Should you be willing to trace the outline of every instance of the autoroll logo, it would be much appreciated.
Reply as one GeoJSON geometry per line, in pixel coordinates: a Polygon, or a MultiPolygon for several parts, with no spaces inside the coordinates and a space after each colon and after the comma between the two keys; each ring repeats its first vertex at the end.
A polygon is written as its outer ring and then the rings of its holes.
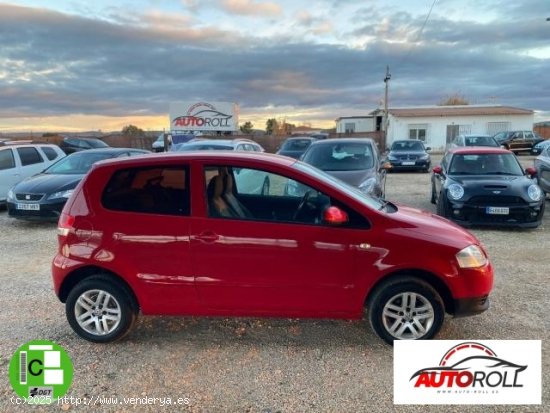
{"type": "Polygon", "coordinates": [[[402,404],[541,404],[541,341],[400,341],[394,343],[394,403],[402,404]],[[435,360],[435,356],[439,353],[439,357],[435,360]]]}
{"type": "Polygon", "coordinates": [[[177,127],[190,128],[202,127],[209,128],[224,128],[229,126],[230,119],[233,118],[231,114],[224,113],[216,109],[214,105],[204,102],[200,102],[191,106],[188,110],[186,115],[176,117],[172,121],[173,126],[177,127]]]}

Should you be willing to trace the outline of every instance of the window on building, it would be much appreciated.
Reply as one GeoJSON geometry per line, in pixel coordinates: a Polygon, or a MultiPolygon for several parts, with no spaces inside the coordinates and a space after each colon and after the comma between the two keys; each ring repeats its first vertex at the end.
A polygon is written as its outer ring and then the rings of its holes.
{"type": "Polygon", "coordinates": [[[345,133],[353,133],[355,132],[356,124],[354,123],[345,123],[345,133]]]}
{"type": "Polygon", "coordinates": [[[462,135],[466,135],[471,134],[472,125],[459,125],[459,134],[462,135]]]}
{"type": "Polygon", "coordinates": [[[415,139],[420,140],[426,143],[428,125],[426,124],[410,124],[409,126],[408,124],[409,134],[409,138],[411,139],[415,139]]]}
{"type": "Polygon", "coordinates": [[[499,132],[505,132],[510,130],[511,128],[511,123],[509,122],[488,122],[487,125],[487,134],[491,135],[495,135],[499,132]]]}

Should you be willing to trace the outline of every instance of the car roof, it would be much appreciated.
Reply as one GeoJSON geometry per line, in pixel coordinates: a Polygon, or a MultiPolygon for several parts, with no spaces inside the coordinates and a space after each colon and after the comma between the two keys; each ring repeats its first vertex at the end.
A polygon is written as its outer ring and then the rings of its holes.
{"type": "Polygon", "coordinates": [[[106,148],[103,148],[89,149],[77,152],[73,154],[69,155],[70,156],[77,154],[83,155],[84,154],[106,153],[117,154],[124,153],[130,151],[137,152],[141,152],[144,154],[152,153],[151,152],[146,150],[135,148],[117,148],[110,147],[106,148]]]}
{"type": "Polygon", "coordinates": [[[59,148],[61,150],[57,145],[46,143],[25,143],[23,144],[11,144],[3,146],[2,145],[0,149],[3,148],[21,148],[30,147],[43,146],[55,148],[59,148]]]}
{"type": "Polygon", "coordinates": [[[311,145],[311,146],[315,145],[316,146],[332,144],[337,143],[365,143],[374,144],[374,140],[371,138],[352,138],[346,137],[344,138],[336,138],[319,140],[315,140],[311,145]]]}
{"type": "MultiPolygon", "coordinates": [[[[265,162],[280,166],[289,166],[298,161],[294,159],[269,153],[255,152],[227,151],[190,151],[188,152],[168,152],[157,154],[147,154],[143,156],[112,160],[107,160],[101,161],[97,164],[103,166],[122,165],[126,167],[152,166],[160,164],[171,163],[176,163],[179,161],[204,161],[208,162],[231,161],[235,160],[240,161],[258,161],[265,162]]],[[[88,150],[87,153],[93,150],[88,150]]]]}
{"type": "Polygon", "coordinates": [[[513,152],[506,149],[498,147],[471,146],[467,147],[458,147],[449,149],[448,153],[457,154],[508,154],[513,152]]]}
{"type": "Polygon", "coordinates": [[[491,137],[494,135],[478,134],[462,134],[458,136],[461,136],[466,138],[475,137],[491,137]]]}
{"type": "Polygon", "coordinates": [[[95,137],[80,137],[70,136],[66,136],[62,139],[65,140],[69,139],[82,140],[92,140],[96,141],[98,140],[103,142],[103,140],[99,138],[95,137]]]}

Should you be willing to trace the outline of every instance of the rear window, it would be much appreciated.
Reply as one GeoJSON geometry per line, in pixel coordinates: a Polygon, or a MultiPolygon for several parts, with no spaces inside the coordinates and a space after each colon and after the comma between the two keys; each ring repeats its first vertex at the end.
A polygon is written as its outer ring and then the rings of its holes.
{"type": "Polygon", "coordinates": [[[172,215],[190,215],[189,184],[189,175],[187,166],[172,167],[127,168],[117,171],[110,180],[102,196],[102,203],[104,207],[111,210],[141,213],[172,215]]]}
{"type": "Polygon", "coordinates": [[[26,147],[24,148],[17,148],[17,151],[20,157],[22,166],[32,165],[33,164],[42,163],[43,161],[42,157],[41,157],[36,148],[32,147],[26,147]]]}
{"type": "Polygon", "coordinates": [[[374,157],[371,145],[368,143],[363,143],[355,142],[351,143],[347,142],[342,143],[338,142],[336,143],[325,143],[311,146],[304,157],[304,161],[324,171],[345,171],[371,169],[374,165],[374,157]]]}
{"type": "Polygon", "coordinates": [[[53,160],[57,158],[58,156],[58,154],[53,148],[49,147],[40,147],[43,152],[49,160],[53,160]]]}

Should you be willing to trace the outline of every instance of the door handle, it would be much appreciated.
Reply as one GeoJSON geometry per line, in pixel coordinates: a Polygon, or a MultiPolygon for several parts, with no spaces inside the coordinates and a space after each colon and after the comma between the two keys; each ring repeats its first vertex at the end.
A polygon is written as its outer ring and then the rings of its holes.
{"type": "Polygon", "coordinates": [[[206,231],[194,237],[196,238],[195,239],[204,243],[213,243],[220,239],[220,236],[215,233],[211,231],[206,231]]]}

